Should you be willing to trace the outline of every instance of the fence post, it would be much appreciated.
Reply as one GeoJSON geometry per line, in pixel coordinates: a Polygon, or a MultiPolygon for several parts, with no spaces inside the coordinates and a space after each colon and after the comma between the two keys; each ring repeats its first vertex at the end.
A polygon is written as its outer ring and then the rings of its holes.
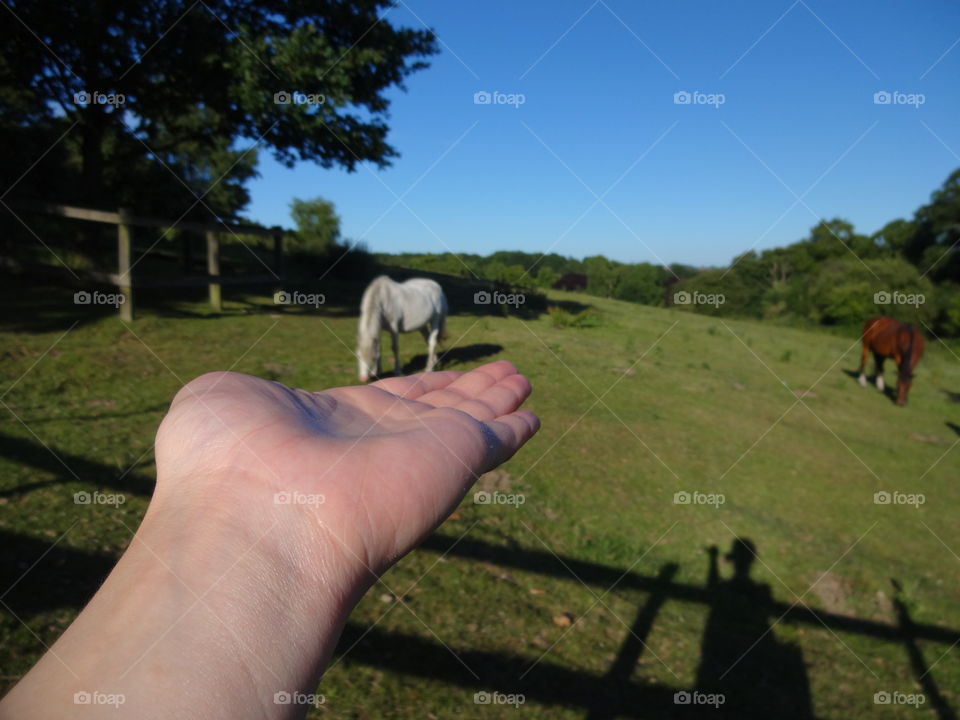
{"type": "Polygon", "coordinates": [[[283,229],[276,226],[273,230],[274,250],[274,272],[282,279],[284,276],[283,240],[283,229]]]}
{"type": "Polygon", "coordinates": [[[118,232],[118,288],[123,299],[120,308],[120,316],[123,321],[132,322],[134,314],[133,279],[131,272],[132,243],[131,228],[129,221],[129,211],[121,208],[117,210],[120,218],[117,228],[118,232]]]}
{"type": "MultiPolygon", "coordinates": [[[[207,250],[207,267],[209,276],[220,276],[220,255],[219,236],[215,231],[209,230],[206,232],[207,250]]],[[[221,286],[219,282],[210,282],[208,286],[209,290],[209,301],[214,310],[220,312],[222,308],[221,286]]]]}

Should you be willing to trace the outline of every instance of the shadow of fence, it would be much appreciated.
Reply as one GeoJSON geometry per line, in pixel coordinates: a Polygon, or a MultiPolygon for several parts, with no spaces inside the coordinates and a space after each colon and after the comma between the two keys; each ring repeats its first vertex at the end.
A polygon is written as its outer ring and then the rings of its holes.
{"type": "Polygon", "coordinates": [[[619,717],[654,718],[730,717],[745,718],[813,718],[813,703],[799,649],[791,646],[772,651],[761,642],[769,632],[746,634],[737,640],[737,623],[745,613],[840,633],[855,634],[902,646],[913,676],[940,720],[955,720],[956,716],[937,684],[918,644],[929,641],[951,647],[960,643],[960,630],[913,621],[904,603],[894,599],[896,624],[853,617],[805,606],[785,603],[750,591],[765,587],[744,578],[719,581],[714,571],[704,586],[674,581],[678,566],[668,562],[653,576],[533,550],[507,548],[480,541],[433,534],[420,546],[423,550],[496,565],[505,568],[578,581],[603,591],[611,587],[639,590],[647,594],[614,661],[604,674],[592,674],[552,662],[506,653],[453,648],[414,636],[349,623],[338,647],[338,657],[345,663],[359,663],[403,674],[439,680],[473,695],[494,688],[504,694],[523,694],[527,701],[582,710],[590,720],[619,717]],[[708,605],[720,630],[719,641],[709,641],[709,620],[701,655],[701,669],[694,687],[674,687],[632,679],[660,610],[668,600],[708,605]],[[719,656],[735,657],[738,662],[752,652],[757,656],[744,664],[740,679],[711,679],[705,670],[712,645],[720,645],[719,656]],[[726,693],[724,705],[696,705],[693,696],[708,697],[710,693],[726,693]],[[733,616],[723,608],[735,604],[733,616]]]}
{"type": "MultiPolygon", "coordinates": [[[[642,591],[646,595],[615,658],[605,672],[593,673],[561,664],[547,656],[539,659],[514,653],[447,646],[444,642],[349,621],[336,652],[337,661],[349,666],[357,664],[445,683],[455,692],[464,692],[464,703],[475,703],[474,696],[494,689],[503,694],[522,694],[527,702],[578,710],[592,720],[617,717],[686,719],[695,717],[780,718],[813,718],[812,703],[802,661],[790,670],[789,655],[759,646],[755,626],[745,626],[751,632],[736,641],[738,614],[768,617],[838,633],[858,634],[903,647],[910,670],[929,706],[941,720],[957,718],[935,680],[920,643],[936,643],[948,648],[960,643],[960,630],[913,621],[905,604],[894,599],[895,623],[868,620],[781,602],[756,591],[764,587],[743,577],[720,581],[713,570],[704,586],[675,581],[678,566],[668,562],[653,576],[535,550],[506,548],[477,540],[434,534],[420,548],[506,568],[581,582],[605,592],[611,586],[642,591]],[[675,601],[709,606],[713,625],[722,628],[718,640],[710,641],[709,619],[701,652],[701,670],[692,688],[647,682],[637,675],[638,663],[649,653],[648,639],[664,604],[675,601]],[[748,644],[757,659],[743,665],[742,679],[715,683],[704,670],[709,653],[737,653],[748,644]],[[689,702],[692,696],[725,691],[725,703],[717,707],[689,702]]],[[[0,582],[6,590],[0,598],[7,609],[23,620],[55,607],[82,607],[117,560],[112,554],[86,551],[0,530],[0,582]]]]}

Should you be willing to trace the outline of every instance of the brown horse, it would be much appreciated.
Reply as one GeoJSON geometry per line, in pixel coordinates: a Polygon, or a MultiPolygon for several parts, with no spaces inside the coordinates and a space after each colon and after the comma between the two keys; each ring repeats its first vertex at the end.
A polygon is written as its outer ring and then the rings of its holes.
{"type": "Polygon", "coordinates": [[[862,335],[863,347],[859,378],[860,385],[866,387],[865,371],[868,355],[872,352],[875,364],[875,382],[878,390],[884,391],[883,368],[884,359],[892,357],[898,368],[898,378],[896,398],[896,405],[905,405],[913,376],[913,371],[924,352],[924,340],[919,330],[911,324],[899,322],[889,317],[873,317],[865,323],[862,335]]]}

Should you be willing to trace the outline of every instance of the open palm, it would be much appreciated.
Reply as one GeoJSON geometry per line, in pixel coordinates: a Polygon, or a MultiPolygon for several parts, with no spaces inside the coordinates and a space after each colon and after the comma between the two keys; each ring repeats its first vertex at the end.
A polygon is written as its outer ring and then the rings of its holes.
{"type": "Polygon", "coordinates": [[[530,384],[509,361],[497,361],[468,372],[437,372],[382,380],[371,385],[336,388],[320,392],[291,389],[280,384],[236,373],[210,373],[191,382],[178,393],[159,431],[156,448],[158,474],[157,501],[186,496],[205,502],[219,502],[238,524],[268,517],[304,531],[296,534],[328,543],[331,534],[342,549],[342,561],[359,565],[351,570],[381,572],[450,514],[477,477],[510,457],[537,431],[540,422],[532,412],[518,409],[530,393],[530,384]]]}

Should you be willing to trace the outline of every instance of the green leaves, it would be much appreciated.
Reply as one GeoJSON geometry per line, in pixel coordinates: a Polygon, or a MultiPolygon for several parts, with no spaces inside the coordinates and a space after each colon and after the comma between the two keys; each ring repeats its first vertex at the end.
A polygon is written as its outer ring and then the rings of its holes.
{"type": "Polygon", "coordinates": [[[114,207],[122,203],[136,210],[181,213],[193,202],[192,193],[202,194],[219,180],[233,188],[216,196],[214,214],[234,216],[248,201],[242,184],[253,175],[256,153],[243,153],[257,142],[281,162],[312,161],[326,167],[340,165],[352,171],[362,161],[385,167],[397,153],[387,141],[387,90],[425,66],[424,59],[438,51],[430,30],[394,27],[384,15],[391,6],[386,0],[330,0],[295,2],[209,0],[200,4],[171,0],[129,4],[100,1],[85,4],[82,11],[66,7],[53,14],[38,0],[24,0],[12,9],[22,22],[5,22],[0,30],[0,113],[6,138],[0,159],[3,173],[23,172],[22,156],[37,158],[74,124],[62,141],[66,157],[38,166],[20,189],[53,200],[73,200],[114,207]],[[125,97],[123,106],[88,101],[94,93],[125,97]],[[50,197],[51,188],[80,187],[78,197],[50,197]],[[309,102],[276,103],[277,93],[298,93],[309,102]]]}

